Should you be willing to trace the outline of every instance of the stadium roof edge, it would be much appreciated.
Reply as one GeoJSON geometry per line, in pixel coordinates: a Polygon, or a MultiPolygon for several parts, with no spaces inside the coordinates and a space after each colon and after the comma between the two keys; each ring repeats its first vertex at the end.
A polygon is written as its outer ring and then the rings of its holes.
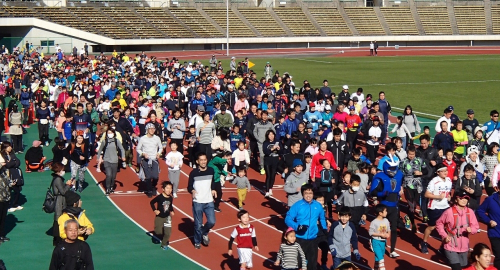
{"type": "MultiPolygon", "coordinates": [[[[196,44],[221,44],[226,43],[226,38],[193,38],[151,39],[113,39],[103,36],[87,32],[36,18],[0,18],[0,27],[11,27],[22,26],[35,27],[70,37],[81,39],[92,43],[112,46],[127,45],[141,45],[196,44]]],[[[231,43],[286,43],[309,42],[313,43],[318,42],[364,42],[374,40],[381,42],[404,42],[447,41],[493,41],[498,40],[498,35],[423,35],[421,36],[353,36],[321,37],[281,37],[251,38],[230,38],[231,43]]]]}

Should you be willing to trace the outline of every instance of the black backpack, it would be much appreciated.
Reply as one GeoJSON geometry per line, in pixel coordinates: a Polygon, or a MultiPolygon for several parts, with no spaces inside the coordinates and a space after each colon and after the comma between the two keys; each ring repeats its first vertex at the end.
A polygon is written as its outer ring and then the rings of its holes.
{"type": "Polygon", "coordinates": [[[54,192],[52,188],[52,187],[54,180],[55,179],[53,179],[46,193],[45,199],[43,203],[42,210],[46,213],[50,214],[55,212],[56,204],[56,200],[57,196],[54,192]]]}

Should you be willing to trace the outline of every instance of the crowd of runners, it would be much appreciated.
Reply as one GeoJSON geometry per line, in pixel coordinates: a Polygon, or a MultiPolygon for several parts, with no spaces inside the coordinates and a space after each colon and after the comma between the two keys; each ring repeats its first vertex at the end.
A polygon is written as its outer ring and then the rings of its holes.
{"type": "Polygon", "coordinates": [[[272,199],[275,192],[286,193],[288,199],[282,243],[274,264],[285,269],[359,269],[354,262],[364,256],[375,256],[374,269],[384,269],[385,247],[390,245],[389,257],[397,259],[396,245],[399,230],[417,233],[416,221],[427,225],[419,248],[422,253],[428,253],[428,240],[433,230],[437,231],[443,243],[436,247],[447,259],[451,269],[500,269],[500,199],[498,193],[499,155],[499,111],[490,111],[491,120],[481,125],[474,117],[474,108],[467,110],[467,117],[461,120],[449,104],[443,104],[443,115],[434,126],[422,127],[411,106],[407,105],[401,116],[393,117],[390,103],[384,93],[365,93],[364,89],[345,85],[339,89],[332,89],[327,79],[317,88],[306,81],[295,83],[291,74],[278,72],[268,61],[265,67],[251,67],[247,57],[239,62],[233,57],[228,68],[214,56],[206,62],[185,62],[176,58],[158,59],[143,52],[130,57],[127,53],[66,55],[59,47],[52,56],[44,56],[28,44],[9,53],[3,50],[0,65],[0,123],[6,138],[1,147],[0,216],[0,242],[9,241],[4,231],[7,212],[22,211],[19,200],[25,174],[52,169],[54,178],[51,185],[55,201],[53,234],[55,249],[50,269],[62,269],[60,264],[93,266],[88,244],[83,247],[84,256],[65,256],[65,252],[82,253],[82,248],[72,244],[82,242],[94,233],[94,228],[81,206],[80,196],[85,197],[85,172],[90,161],[97,159],[97,171],[106,173],[104,188],[107,196],[115,192],[117,172],[129,166],[135,169],[143,184],[139,187],[150,198],[155,217],[155,234],[160,238],[162,249],[168,249],[175,201],[181,188],[186,188],[193,198],[194,247],[209,246],[209,230],[215,226],[225,187],[237,186],[239,223],[230,236],[228,253],[232,256],[232,244],[236,239],[240,269],[252,268],[252,249],[258,250],[256,232],[244,207],[247,193],[252,187],[247,176],[248,170],[256,170],[265,184],[264,196],[272,199]],[[479,231],[479,222],[487,223],[492,253],[486,244],[469,245],[469,238],[479,231]],[[375,255],[359,254],[358,232],[365,229],[371,237],[370,246],[375,255]],[[23,133],[37,129],[39,136],[29,150],[23,148],[23,133]],[[188,183],[179,183],[182,166],[192,168],[188,183]],[[160,161],[168,165],[168,179],[159,179],[160,161]],[[51,147],[53,156],[44,157],[43,146],[51,147]],[[283,189],[274,189],[276,178],[285,183],[283,189]],[[54,139],[49,136],[49,129],[56,129],[58,135],[54,139]],[[26,170],[22,172],[19,159],[25,158],[26,170]]]}

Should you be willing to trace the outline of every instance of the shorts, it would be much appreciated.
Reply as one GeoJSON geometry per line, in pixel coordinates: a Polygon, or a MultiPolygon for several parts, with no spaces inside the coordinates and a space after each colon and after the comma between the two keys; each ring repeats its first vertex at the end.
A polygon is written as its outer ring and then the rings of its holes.
{"type": "Polygon", "coordinates": [[[437,221],[441,216],[446,209],[428,209],[427,211],[429,220],[428,222],[428,226],[436,226],[436,223],[437,221]]]}
{"type": "Polygon", "coordinates": [[[467,259],[468,252],[456,252],[445,250],[444,251],[445,255],[449,261],[450,264],[460,264],[461,267],[466,267],[468,264],[468,257],[467,259]]]}
{"type": "Polygon", "coordinates": [[[381,240],[375,239],[372,238],[372,245],[373,251],[375,255],[375,260],[376,262],[383,261],[386,248],[386,242],[385,240],[381,240]]]}
{"type": "Polygon", "coordinates": [[[16,96],[17,94],[21,94],[21,89],[19,88],[15,88],[14,94],[15,92],[16,96]]]}
{"type": "Polygon", "coordinates": [[[245,263],[247,268],[249,268],[253,267],[252,258],[252,249],[250,248],[237,248],[239,258],[239,262],[240,264],[245,263]]]}

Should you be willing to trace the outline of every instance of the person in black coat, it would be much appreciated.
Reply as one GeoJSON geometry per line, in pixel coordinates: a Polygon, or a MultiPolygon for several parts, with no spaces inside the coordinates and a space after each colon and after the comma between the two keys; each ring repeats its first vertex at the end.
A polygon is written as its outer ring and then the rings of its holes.
{"type": "Polygon", "coordinates": [[[27,151],[25,156],[26,168],[26,172],[39,171],[43,171],[45,158],[43,154],[43,148],[39,146],[43,142],[36,140],[34,141],[33,142],[32,147],[27,151]]]}
{"type": "Polygon", "coordinates": [[[65,142],[57,137],[54,140],[56,145],[52,148],[53,158],[53,163],[59,162],[58,163],[64,164],[65,168],[64,169],[69,172],[71,170],[70,167],[70,161],[69,163],[70,158],[70,154],[69,150],[70,149],[65,146],[65,142]]]}
{"type": "Polygon", "coordinates": [[[73,269],[79,269],[94,270],[92,255],[90,247],[87,243],[78,239],[79,226],[78,221],[69,218],[64,225],[65,231],[67,238],[60,242],[54,249],[49,268],[50,270],[73,269]]]}
{"type": "MultiPolygon", "coordinates": [[[[350,154],[349,152],[347,143],[345,141],[341,140],[341,136],[342,132],[339,128],[335,128],[332,132],[333,132],[333,140],[327,142],[328,146],[328,150],[333,153],[333,155],[338,167],[343,171],[344,168],[348,161],[350,154]]],[[[338,184],[340,179],[340,174],[336,174],[336,179],[338,184]]]]}

